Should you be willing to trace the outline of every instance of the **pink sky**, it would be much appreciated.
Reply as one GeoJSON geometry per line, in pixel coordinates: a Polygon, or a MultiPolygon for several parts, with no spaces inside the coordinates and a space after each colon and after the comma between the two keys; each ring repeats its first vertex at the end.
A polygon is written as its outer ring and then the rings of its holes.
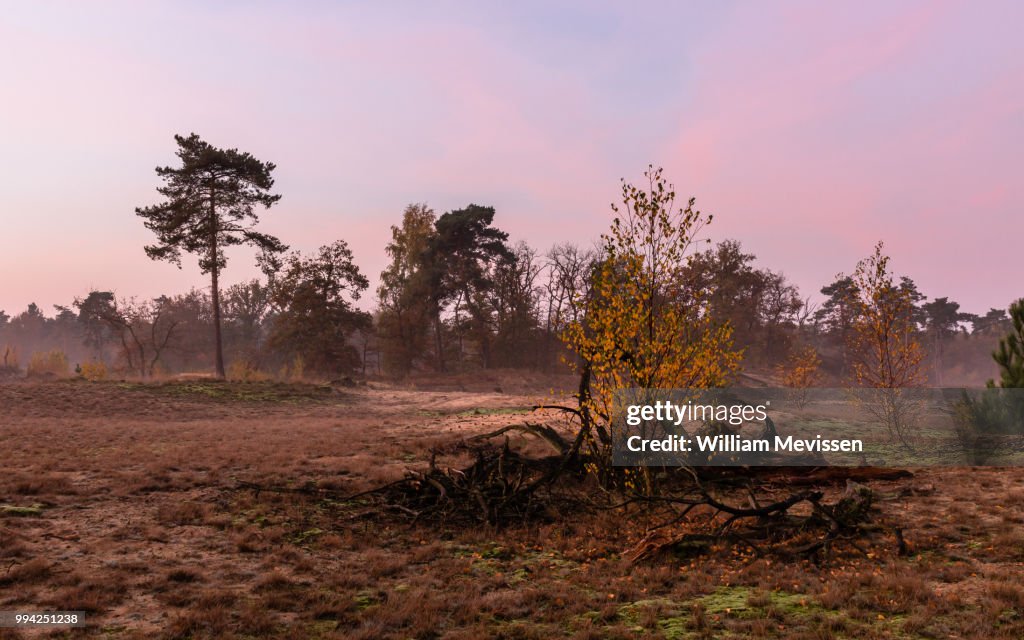
{"type": "MultiPolygon", "coordinates": [[[[389,230],[407,203],[426,201],[440,213],[472,202],[496,206],[498,226],[542,249],[567,240],[589,245],[608,225],[620,177],[637,180],[648,163],[663,165],[681,194],[696,196],[701,209],[715,214],[710,239],[737,238],[768,267],[783,271],[809,295],[885,240],[897,272],[913,277],[928,297],[948,296],[977,313],[1024,295],[1017,273],[1024,224],[1021,170],[1024,165],[1024,5],[1017,3],[648,3],[408,3],[116,3],[13,4],[0,23],[0,139],[0,308],[14,315],[34,300],[48,311],[96,288],[145,297],[206,285],[192,263],[183,270],[147,259],[141,247],[152,239],[132,210],[158,200],[153,166],[173,162],[173,134],[196,132],[216,145],[239,147],[276,164],[281,203],[264,216],[265,229],[301,251],[343,237],[372,281],[382,268],[389,230]]],[[[239,252],[224,275],[228,283],[255,276],[250,254],[239,252]]]]}

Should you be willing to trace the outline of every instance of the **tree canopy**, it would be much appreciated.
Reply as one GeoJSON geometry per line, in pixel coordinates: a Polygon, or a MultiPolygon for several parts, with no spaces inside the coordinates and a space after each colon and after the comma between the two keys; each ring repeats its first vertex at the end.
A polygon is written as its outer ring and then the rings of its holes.
{"type": "Polygon", "coordinates": [[[304,367],[317,372],[331,374],[349,373],[359,362],[359,356],[348,340],[354,330],[369,326],[370,318],[368,314],[353,307],[351,302],[358,299],[369,283],[352,260],[354,255],[342,239],[328,245],[322,246],[314,256],[304,256],[296,251],[285,259],[281,273],[275,276],[272,286],[272,301],[278,312],[274,319],[270,340],[274,347],[285,350],[301,358],[304,367]]]}

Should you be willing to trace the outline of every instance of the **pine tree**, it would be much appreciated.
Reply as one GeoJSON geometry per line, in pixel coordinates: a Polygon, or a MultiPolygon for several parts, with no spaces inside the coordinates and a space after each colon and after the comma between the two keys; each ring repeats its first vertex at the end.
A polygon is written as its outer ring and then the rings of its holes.
{"type": "MultiPolygon", "coordinates": [[[[1009,311],[1012,324],[1012,331],[999,341],[999,346],[993,354],[993,358],[1000,369],[1000,387],[1005,388],[1024,388],[1024,299],[1020,299],[1011,305],[1009,311]]],[[[990,382],[991,387],[995,382],[990,382]]]]}
{"type": "Polygon", "coordinates": [[[1000,381],[988,380],[987,389],[974,396],[963,390],[961,400],[953,405],[953,413],[957,434],[971,464],[982,464],[990,461],[993,454],[1000,450],[999,442],[991,440],[992,434],[1024,434],[1024,395],[1014,390],[1024,388],[1024,299],[1020,299],[1011,305],[1009,311],[1012,328],[1011,332],[999,341],[999,345],[992,355],[1000,370],[1000,381]]]}
{"type": "Polygon", "coordinates": [[[175,135],[181,167],[158,167],[155,172],[166,183],[156,190],[168,200],[158,205],[136,208],[136,214],[145,220],[145,226],[157,235],[158,244],[145,247],[147,255],[153,260],[166,260],[180,266],[181,250],[198,255],[201,271],[211,275],[211,296],[215,334],[216,356],[216,373],[219,378],[225,377],[221,329],[219,276],[227,261],[224,251],[225,247],[246,244],[259,248],[268,264],[273,263],[272,257],[288,249],[276,237],[255,231],[258,218],[254,208],[258,205],[267,208],[277,203],[282,196],[272,194],[274,164],[262,162],[251,155],[234,149],[219,149],[202,140],[194,133],[187,137],[175,135]]]}

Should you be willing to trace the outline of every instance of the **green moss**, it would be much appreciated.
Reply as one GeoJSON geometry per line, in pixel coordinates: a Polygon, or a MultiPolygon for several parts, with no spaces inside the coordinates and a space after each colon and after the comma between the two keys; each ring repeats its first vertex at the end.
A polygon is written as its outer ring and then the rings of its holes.
{"type": "Polygon", "coordinates": [[[682,640],[688,637],[697,637],[698,633],[689,631],[687,619],[681,616],[663,618],[659,620],[658,625],[666,640],[682,640]]]}
{"type": "Polygon", "coordinates": [[[508,579],[509,584],[512,585],[518,584],[530,580],[530,572],[524,567],[520,567],[511,573],[508,579]]]}
{"type": "Polygon", "coordinates": [[[531,407],[507,407],[503,408],[475,408],[471,410],[461,412],[457,415],[463,416],[486,415],[498,415],[521,414],[531,413],[532,409],[531,407]]]}
{"type": "Polygon", "coordinates": [[[757,618],[764,617],[766,611],[770,608],[782,613],[789,617],[804,617],[826,611],[817,602],[805,595],[776,591],[772,592],[760,591],[748,587],[734,586],[732,587],[721,587],[714,592],[696,600],[712,615],[730,615],[742,618],[757,618]]]}
{"type": "Polygon", "coordinates": [[[509,559],[513,554],[506,548],[496,543],[491,543],[479,551],[479,553],[482,558],[495,559],[509,559]]]}
{"type": "Polygon", "coordinates": [[[683,640],[694,635],[689,628],[689,616],[686,611],[687,605],[667,598],[654,598],[637,601],[623,605],[618,612],[619,618],[635,633],[655,630],[646,628],[640,623],[646,610],[652,609],[658,612],[658,616],[656,629],[668,640],[683,640]]]}
{"type": "Polygon", "coordinates": [[[752,609],[748,603],[754,593],[752,589],[744,587],[721,587],[714,592],[698,599],[709,614],[726,614],[744,612],[752,609]]]}
{"type": "Polygon", "coordinates": [[[501,564],[498,560],[482,558],[472,560],[471,568],[472,572],[477,575],[481,574],[491,576],[503,573],[501,564]]]}
{"type": "Polygon", "coordinates": [[[363,590],[358,592],[354,598],[355,603],[358,609],[362,611],[379,604],[380,600],[378,593],[374,590],[363,590]]]}
{"type": "Polygon", "coordinates": [[[292,542],[295,544],[301,544],[309,542],[326,533],[322,529],[316,528],[306,530],[297,533],[292,536],[292,542]]]}
{"type": "Polygon", "coordinates": [[[709,617],[717,617],[750,620],[769,617],[769,610],[775,615],[782,614],[792,625],[801,626],[811,624],[822,617],[841,615],[828,612],[805,595],[782,592],[766,592],[744,587],[721,587],[709,594],[686,601],[677,601],[667,598],[656,598],[640,600],[622,605],[618,612],[619,619],[634,632],[656,632],[670,640],[685,640],[702,636],[693,626],[693,608],[700,605],[709,617]],[[657,614],[655,626],[644,627],[641,623],[649,609],[657,614]]]}
{"type": "Polygon", "coordinates": [[[23,506],[7,505],[0,505],[0,515],[18,517],[38,516],[42,514],[43,510],[42,505],[23,506]]]}
{"type": "Polygon", "coordinates": [[[557,573],[564,575],[579,568],[579,563],[565,558],[556,552],[533,551],[529,552],[522,556],[523,563],[528,566],[542,566],[553,570],[557,573]]]}

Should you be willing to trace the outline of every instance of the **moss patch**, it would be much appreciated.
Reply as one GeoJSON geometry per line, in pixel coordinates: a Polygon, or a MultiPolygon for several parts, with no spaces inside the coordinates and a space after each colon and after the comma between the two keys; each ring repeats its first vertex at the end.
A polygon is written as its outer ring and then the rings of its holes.
{"type": "Polygon", "coordinates": [[[43,507],[40,505],[25,506],[5,505],[0,505],[0,515],[16,517],[25,517],[42,515],[43,507]]]}
{"type": "Polygon", "coordinates": [[[526,414],[531,412],[533,408],[527,407],[506,407],[504,408],[475,408],[471,410],[461,412],[457,415],[463,416],[486,415],[499,415],[522,414],[526,414]]]}
{"type": "Polygon", "coordinates": [[[739,586],[733,587],[722,587],[709,594],[686,601],[677,601],[667,598],[656,598],[640,600],[622,605],[618,612],[618,617],[633,633],[655,632],[670,640],[686,640],[690,638],[706,637],[706,633],[696,628],[694,610],[703,610],[705,616],[711,620],[713,627],[719,627],[727,620],[751,620],[782,616],[792,625],[812,624],[823,617],[840,615],[828,612],[805,595],[782,592],[768,592],[739,586]]]}

